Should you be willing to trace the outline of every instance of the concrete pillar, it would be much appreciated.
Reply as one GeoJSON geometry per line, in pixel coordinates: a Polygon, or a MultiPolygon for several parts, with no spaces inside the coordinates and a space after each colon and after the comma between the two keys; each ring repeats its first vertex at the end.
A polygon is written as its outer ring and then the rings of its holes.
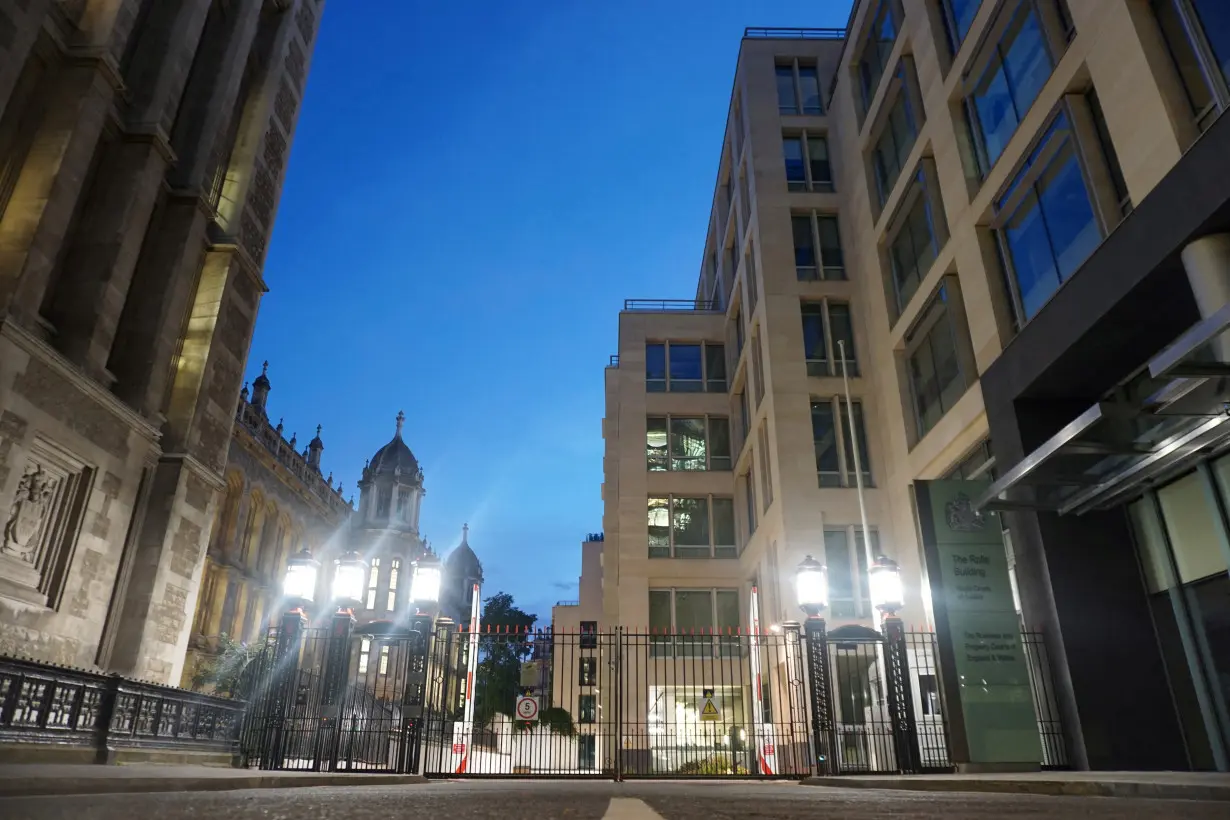
{"type": "Polygon", "coordinates": [[[1201,316],[1207,318],[1230,302],[1230,234],[1223,233],[1205,236],[1195,240],[1185,246],[1181,252],[1181,259],[1201,316]]]}
{"type": "Polygon", "coordinates": [[[130,121],[149,127],[156,127],[167,134],[171,132],[183,92],[195,60],[203,60],[213,53],[213,44],[199,41],[213,0],[181,0],[175,3],[153,2],[144,24],[149,35],[140,38],[125,77],[126,83],[131,90],[130,121]]]}

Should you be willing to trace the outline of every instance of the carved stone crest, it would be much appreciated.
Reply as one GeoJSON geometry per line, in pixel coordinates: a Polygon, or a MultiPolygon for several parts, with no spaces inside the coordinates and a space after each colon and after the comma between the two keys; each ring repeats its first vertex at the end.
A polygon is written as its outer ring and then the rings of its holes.
{"type": "Polygon", "coordinates": [[[945,516],[948,527],[955,532],[976,532],[985,529],[988,523],[986,516],[980,511],[973,510],[971,499],[964,493],[959,493],[955,498],[947,503],[945,507],[945,516]]]}
{"type": "Polygon", "coordinates": [[[4,530],[4,539],[2,551],[13,555],[32,564],[37,546],[36,538],[48,516],[56,487],[57,479],[45,473],[40,465],[29,465],[19,484],[4,530]]]}

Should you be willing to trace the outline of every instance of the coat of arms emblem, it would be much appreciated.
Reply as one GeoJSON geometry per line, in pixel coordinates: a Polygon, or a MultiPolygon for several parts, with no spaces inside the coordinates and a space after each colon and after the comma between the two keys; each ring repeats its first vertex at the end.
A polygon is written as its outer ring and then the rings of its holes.
{"type": "Polygon", "coordinates": [[[48,514],[57,481],[43,471],[40,464],[28,467],[19,484],[4,531],[3,551],[12,554],[25,561],[32,562],[36,546],[36,538],[48,514]]]}
{"type": "Polygon", "coordinates": [[[971,500],[965,493],[958,493],[956,497],[948,502],[945,507],[945,516],[948,527],[955,532],[976,532],[985,529],[988,522],[986,516],[980,511],[974,510],[971,500]]]}

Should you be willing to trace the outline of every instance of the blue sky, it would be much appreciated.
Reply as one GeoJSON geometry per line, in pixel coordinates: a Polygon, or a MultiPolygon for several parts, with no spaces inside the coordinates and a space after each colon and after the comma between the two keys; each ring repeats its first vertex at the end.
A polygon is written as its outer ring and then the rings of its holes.
{"type": "Polygon", "coordinates": [[[327,3],[265,273],[267,284],[247,369],[249,380],[270,360],[270,414],[305,441],[323,424],[324,468],[353,490],[365,459],[392,437],[397,411],[406,412],[405,438],[423,466],[427,486],[421,529],[440,553],[453,548],[466,521],[487,576],[484,595],[504,589],[546,623],[554,600],[575,598],[583,535],[601,529],[603,367],[616,348],[617,314],[624,298],[690,298],[694,291],[739,43],[744,26],[844,27],[850,4],[845,0],[492,0],[446,3],[441,0],[333,0],[327,3]]]}

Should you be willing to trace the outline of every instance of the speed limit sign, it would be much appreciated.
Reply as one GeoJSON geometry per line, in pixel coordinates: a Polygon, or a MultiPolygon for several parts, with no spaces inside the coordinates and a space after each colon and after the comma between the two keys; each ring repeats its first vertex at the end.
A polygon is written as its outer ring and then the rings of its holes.
{"type": "Polygon", "coordinates": [[[531,696],[522,695],[517,698],[515,709],[518,719],[526,721],[533,721],[538,717],[539,711],[539,707],[538,700],[531,696]]]}

